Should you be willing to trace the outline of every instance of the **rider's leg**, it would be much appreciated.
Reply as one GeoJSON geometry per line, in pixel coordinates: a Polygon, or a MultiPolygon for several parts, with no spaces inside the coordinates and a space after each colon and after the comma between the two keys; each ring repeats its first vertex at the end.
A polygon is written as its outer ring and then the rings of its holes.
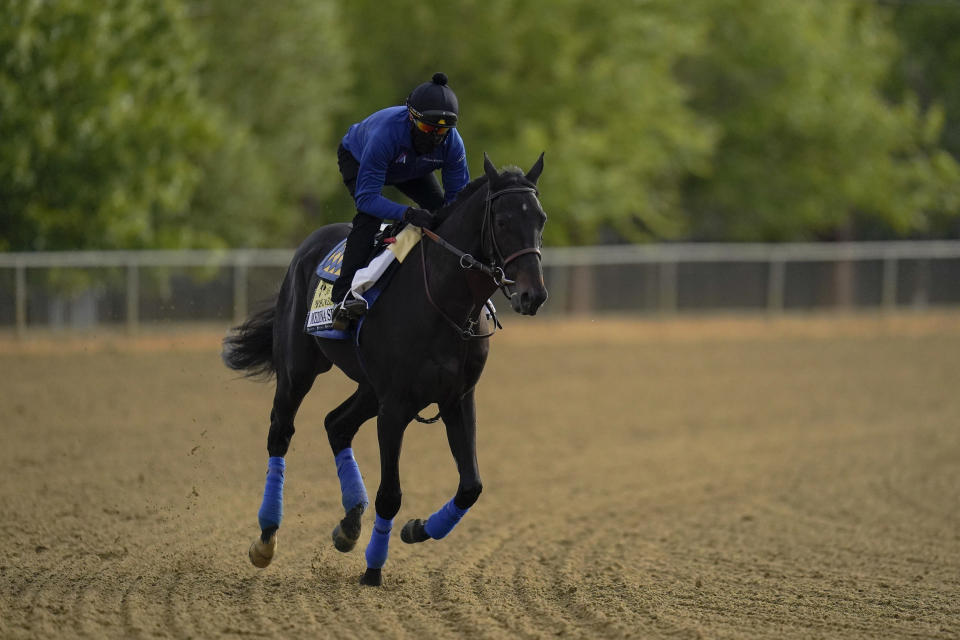
{"type": "Polygon", "coordinates": [[[333,286],[331,296],[334,303],[340,303],[344,298],[350,289],[355,272],[363,266],[370,254],[374,239],[380,227],[380,219],[359,211],[353,219],[353,227],[347,239],[339,277],[333,286]]]}

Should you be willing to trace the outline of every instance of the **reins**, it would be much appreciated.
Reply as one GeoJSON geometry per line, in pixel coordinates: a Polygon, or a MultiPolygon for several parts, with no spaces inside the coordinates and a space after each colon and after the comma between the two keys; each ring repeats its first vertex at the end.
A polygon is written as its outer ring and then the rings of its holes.
{"type": "MultiPolygon", "coordinates": [[[[523,255],[534,254],[543,259],[539,247],[529,247],[521,249],[504,258],[497,242],[496,234],[493,229],[492,212],[493,201],[503,195],[510,193],[538,193],[536,187],[516,186],[489,193],[485,199],[484,217],[481,226],[481,252],[488,235],[495,255],[490,258],[490,264],[480,261],[470,254],[459,249],[431,230],[420,228],[423,234],[441,247],[458,257],[460,269],[479,271],[488,277],[496,287],[502,289],[508,298],[512,297],[508,289],[515,281],[508,279],[504,270],[509,263],[523,255]],[[489,227],[489,234],[485,233],[489,227]]],[[[445,321],[454,328],[463,340],[481,339],[491,337],[498,328],[503,329],[488,299],[484,304],[494,323],[494,329],[485,334],[478,334],[474,332],[479,324],[479,312],[475,320],[468,315],[466,326],[462,327],[444,311],[440,307],[433,299],[429,286],[424,246],[421,242],[421,259],[425,290],[428,300],[445,321]]]]}

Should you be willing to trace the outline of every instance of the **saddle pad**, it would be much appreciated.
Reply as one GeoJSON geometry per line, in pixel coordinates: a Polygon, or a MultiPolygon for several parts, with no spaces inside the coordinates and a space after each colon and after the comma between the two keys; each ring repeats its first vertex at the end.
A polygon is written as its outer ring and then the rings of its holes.
{"type": "Polygon", "coordinates": [[[316,274],[326,281],[332,283],[336,281],[340,274],[346,243],[346,238],[344,238],[330,251],[317,267],[316,274]]]}
{"type": "MultiPolygon", "coordinates": [[[[311,281],[312,300],[308,312],[304,330],[308,334],[329,339],[345,339],[350,337],[350,333],[332,329],[332,314],[333,310],[332,291],[333,284],[339,276],[341,270],[346,238],[333,248],[319,264],[311,281]]],[[[420,239],[419,229],[408,226],[398,233],[393,242],[387,245],[386,249],[374,258],[368,266],[358,271],[353,280],[350,295],[357,298],[364,298],[369,309],[383,290],[395,270],[395,266],[402,261],[420,239]]],[[[362,324],[362,320],[357,325],[357,331],[362,324]]]]}

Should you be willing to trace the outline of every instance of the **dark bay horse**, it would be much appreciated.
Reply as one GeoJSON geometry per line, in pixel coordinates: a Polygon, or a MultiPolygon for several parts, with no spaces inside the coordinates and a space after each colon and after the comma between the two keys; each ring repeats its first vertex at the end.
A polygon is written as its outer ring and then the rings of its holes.
{"type": "Polygon", "coordinates": [[[476,456],[476,414],[474,391],[489,353],[488,322],[484,303],[501,287],[515,312],[533,316],[547,298],[541,266],[542,231],[547,218],[537,197],[536,183],[543,169],[543,153],[527,173],[512,167],[500,173],[484,154],[484,175],[471,182],[438,216],[444,220],[432,233],[426,234],[397,269],[392,280],[366,316],[358,341],[321,339],[303,332],[311,294],[308,289],[315,267],[348,232],[347,224],[332,224],[316,231],[298,248],[289,267],[274,306],[251,316],[224,339],[223,359],[228,367],[255,375],[277,376],[267,444],[269,462],[263,501],[258,514],[261,534],[249,548],[251,562],[262,569],[273,560],[282,513],[282,493],[286,455],[294,430],[294,417],[317,376],[337,366],[358,385],[357,390],[325,417],[325,427],[337,466],[345,515],[333,532],[334,544],[339,551],[351,551],[360,536],[362,515],[369,499],[350,445],[361,424],[376,415],[382,477],[375,499],[375,523],[366,551],[367,568],[360,583],[380,586],[394,518],[402,504],[398,461],[404,432],[410,422],[431,403],[437,403],[460,476],[456,495],[426,520],[412,519],[400,531],[403,542],[414,543],[446,536],[478,498],[482,489],[476,456]]]}

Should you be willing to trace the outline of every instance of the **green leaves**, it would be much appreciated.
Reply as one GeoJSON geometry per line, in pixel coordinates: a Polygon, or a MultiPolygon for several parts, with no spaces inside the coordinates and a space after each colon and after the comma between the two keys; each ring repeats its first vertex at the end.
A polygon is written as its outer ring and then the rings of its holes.
{"type": "Polygon", "coordinates": [[[219,107],[227,134],[204,164],[208,177],[195,196],[194,209],[227,225],[216,230],[232,244],[243,246],[271,246],[295,244],[318,225],[351,217],[353,206],[324,215],[318,204],[341,188],[335,157],[337,142],[342,135],[335,116],[345,110],[349,99],[350,67],[336,2],[329,0],[302,0],[280,3],[238,3],[231,0],[200,0],[192,3],[193,23],[207,46],[207,56],[200,74],[204,96],[219,107]],[[217,215],[226,210],[230,216],[217,215]]]}
{"type": "Polygon", "coordinates": [[[58,249],[156,246],[165,215],[185,209],[200,175],[191,159],[213,135],[209,113],[198,95],[196,73],[197,50],[178,5],[170,2],[129,2],[125,0],[102,0],[98,2],[8,2],[5,13],[14,19],[0,21],[0,92],[3,96],[3,116],[0,120],[0,221],[0,249],[58,249]]]}
{"type": "Polygon", "coordinates": [[[673,69],[683,57],[700,51],[702,30],[681,4],[662,0],[624,3],[589,3],[578,0],[521,3],[510,0],[452,3],[402,1],[387,3],[360,0],[347,4],[347,24],[356,27],[350,40],[368,43],[355,52],[359,74],[357,120],[376,108],[401,102],[411,88],[437,70],[446,71],[461,103],[461,125],[474,175],[478,175],[480,152],[486,149],[497,163],[527,164],[545,149],[547,166],[542,183],[543,202],[552,220],[546,229],[548,243],[594,242],[602,228],[614,229],[628,239],[677,235],[683,228],[679,206],[681,184],[688,173],[702,170],[714,140],[714,128],[686,105],[687,91],[673,76],[673,69]]]}
{"type": "Polygon", "coordinates": [[[349,125],[379,108],[402,103],[409,91],[437,71],[446,71],[461,103],[461,126],[474,176],[480,173],[482,150],[499,163],[527,166],[544,150],[547,168],[541,181],[549,244],[652,239],[768,240],[954,234],[960,214],[960,95],[955,77],[960,60],[960,7],[912,3],[892,9],[852,0],[689,0],[626,0],[606,3],[571,0],[374,1],[297,0],[276,4],[204,0],[0,0],[0,250],[209,246],[291,246],[320,224],[349,219],[354,211],[337,173],[335,146],[349,125]]]}
{"type": "MultiPolygon", "coordinates": [[[[937,113],[923,114],[911,101],[899,106],[890,104],[878,93],[896,53],[896,41],[876,12],[858,2],[765,2],[761,0],[732,0],[703,3],[711,23],[709,55],[693,58],[685,68],[684,81],[693,88],[696,109],[718,124],[722,134],[714,151],[713,171],[708,178],[692,181],[684,196],[693,236],[717,240],[794,240],[848,233],[852,221],[905,234],[925,228],[924,214],[916,208],[946,187],[930,159],[938,125],[937,113]]],[[[942,156],[940,171],[955,173],[942,156]]]]}

